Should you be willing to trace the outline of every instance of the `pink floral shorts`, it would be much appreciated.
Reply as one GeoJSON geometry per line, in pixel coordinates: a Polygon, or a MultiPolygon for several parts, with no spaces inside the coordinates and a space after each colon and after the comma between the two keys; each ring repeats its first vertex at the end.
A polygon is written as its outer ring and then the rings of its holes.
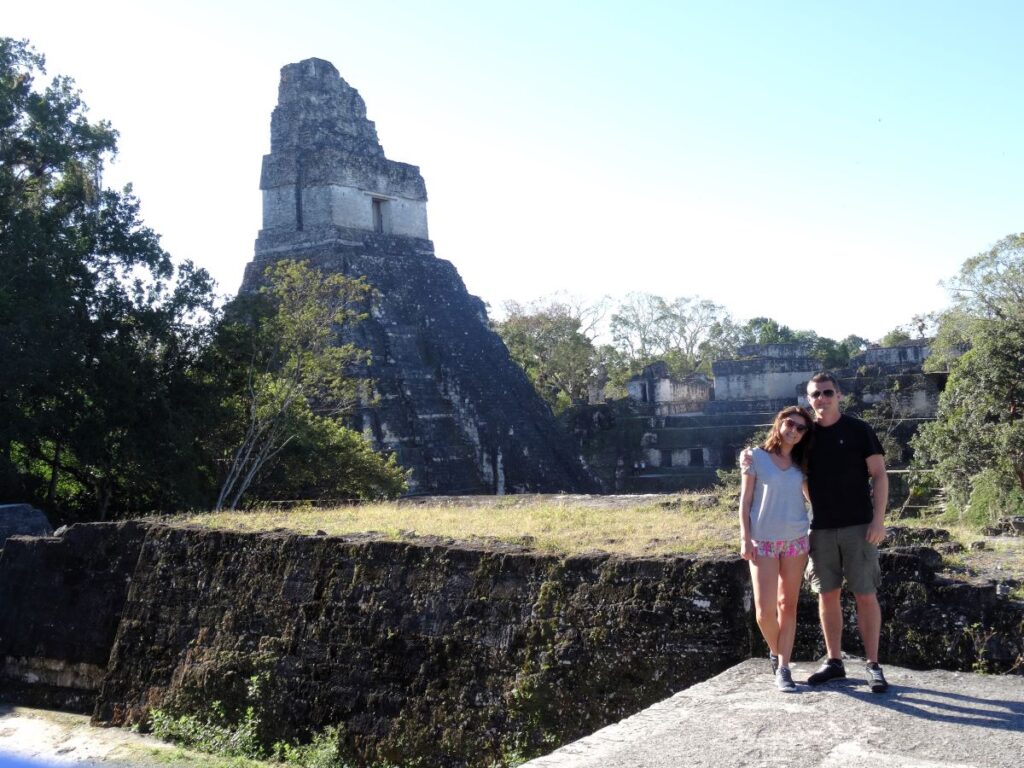
{"type": "Polygon", "coordinates": [[[796,539],[788,540],[764,541],[753,541],[756,557],[763,558],[772,558],[795,557],[809,553],[809,541],[806,535],[796,539]]]}

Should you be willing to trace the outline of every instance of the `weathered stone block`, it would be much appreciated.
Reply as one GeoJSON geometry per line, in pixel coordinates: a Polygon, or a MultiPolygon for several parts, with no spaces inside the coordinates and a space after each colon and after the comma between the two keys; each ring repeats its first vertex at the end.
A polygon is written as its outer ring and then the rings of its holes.
{"type": "Polygon", "coordinates": [[[73,525],[60,537],[12,537],[0,555],[0,658],[3,662],[0,683],[7,701],[90,711],[106,667],[146,527],[137,523],[73,525]]]}
{"type": "Polygon", "coordinates": [[[52,528],[44,513],[28,504],[5,504],[0,506],[0,550],[10,536],[46,536],[52,533],[52,528]]]}

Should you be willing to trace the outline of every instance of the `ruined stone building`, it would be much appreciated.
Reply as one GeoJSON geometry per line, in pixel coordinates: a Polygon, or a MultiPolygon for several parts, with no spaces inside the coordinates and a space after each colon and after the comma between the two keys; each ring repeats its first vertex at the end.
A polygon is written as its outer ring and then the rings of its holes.
{"type": "MultiPolygon", "coordinates": [[[[608,488],[629,492],[665,492],[713,485],[719,469],[735,469],[737,453],[763,432],[779,409],[796,404],[806,407],[805,383],[822,367],[805,344],[771,344],[740,347],[737,359],[714,361],[711,380],[699,374],[674,379],[663,362],[654,362],[627,383],[628,401],[599,411],[601,427],[578,428],[589,462],[608,488]]],[[[921,367],[929,352],[928,340],[918,340],[891,347],[872,347],[852,359],[846,368],[834,371],[843,393],[850,396],[852,412],[885,403],[896,419],[901,421],[897,442],[906,443],[920,419],[933,417],[945,378],[944,374],[924,374],[921,367]]],[[[889,459],[898,463],[902,457],[894,456],[889,459]]]]}
{"type": "Polygon", "coordinates": [[[628,396],[636,402],[650,404],[657,415],[664,416],[702,411],[710,399],[711,383],[703,374],[693,374],[680,379],[674,379],[669,374],[667,364],[659,360],[644,368],[640,374],[631,378],[626,385],[628,396]]]}
{"type": "Polygon", "coordinates": [[[242,291],[255,290],[267,265],[278,259],[306,260],[321,270],[366,278],[379,294],[369,318],[354,329],[351,340],[373,355],[368,371],[379,401],[359,408],[357,424],[379,450],[397,453],[398,463],[412,470],[410,492],[439,494],[594,490],[596,486],[579,459],[577,448],[560,432],[549,411],[495,333],[488,328],[484,304],[468,293],[453,264],[437,257],[428,235],[426,185],[417,167],[386,158],[361,96],[324,60],[310,59],[282,68],[278,102],[271,119],[271,152],[264,157],[262,171],[263,225],[256,242],[254,260],[247,266],[242,291]]]}

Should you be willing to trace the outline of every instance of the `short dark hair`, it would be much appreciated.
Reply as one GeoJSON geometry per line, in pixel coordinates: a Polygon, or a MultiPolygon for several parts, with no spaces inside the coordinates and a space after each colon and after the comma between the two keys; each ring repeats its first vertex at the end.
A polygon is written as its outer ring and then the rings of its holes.
{"type": "Polygon", "coordinates": [[[838,392],[840,388],[837,380],[833,374],[827,371],[821,371],[816,373],[809,379],[808,383],[820,384],[827,381],[831,383],[838,392]]]}

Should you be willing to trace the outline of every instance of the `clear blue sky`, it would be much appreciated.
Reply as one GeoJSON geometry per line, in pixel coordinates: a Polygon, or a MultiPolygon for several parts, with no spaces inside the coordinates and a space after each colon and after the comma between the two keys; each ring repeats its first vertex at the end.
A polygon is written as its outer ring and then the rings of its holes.
{"type": "Polygon", "coordinates": [[[121,133],[121,155],[106,176],[109,184],[134,183],[147,221],[175,257],[192,259],[210,270],[226,293],[236,290],[260,225],[259,172],[281,65],[312,56],[329,59],[363,96],[389,158],[419,165],[427,182],[429,226],[438,256],[453,261],[468,286],[498,313],[506,299],[526,301],[561,290],[588,298],[639,291],[666,296],[699,295],[725,305],[739,320],[761,315],[840,339],[850,333],[876,338],[916,313],[944,307],[947,295],[936,283],[955,274],[963,260],[1024,227],[1020,30],[1024,27],[1022,2],[544,2],[283,2],[57,2],[5,7],[0,34],[29,38],[47,58],[50,72],[74,76],[95,118],[107,118],[121,133]]]}

